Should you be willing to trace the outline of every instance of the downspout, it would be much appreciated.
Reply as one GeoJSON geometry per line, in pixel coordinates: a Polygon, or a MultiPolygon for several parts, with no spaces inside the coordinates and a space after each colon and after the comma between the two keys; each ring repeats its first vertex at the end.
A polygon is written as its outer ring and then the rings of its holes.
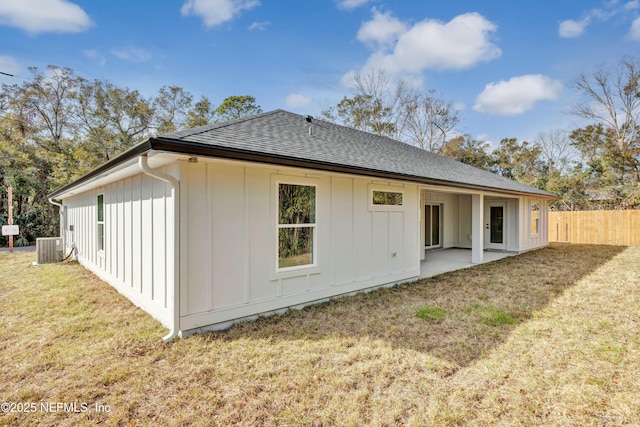
{"type": "Polygon", "coordinates": [[[179,333],[180,311],[179,297],[180,291],[179,287],[180,281],[180,255],[179,251],[180,243],[180,223],[179,219],[180,207],[180,185],[178,180],[172,176],[163,172],[157,171],[150,168],[147,161],[148,159],[147,154],[139,155],[139,166],[145,174],[165,182],[171,185],[172,195],[174,202],[174,243],[173,247],[174,263],[174,274],[170,307],[172,314],[169,333],[163,337],[164,342],[169,342],[176,338],[179,333]]]}

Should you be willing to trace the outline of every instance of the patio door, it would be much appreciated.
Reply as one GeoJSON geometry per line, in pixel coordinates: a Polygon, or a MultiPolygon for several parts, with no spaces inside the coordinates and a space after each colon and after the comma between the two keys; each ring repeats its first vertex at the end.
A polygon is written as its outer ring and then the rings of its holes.
{"type": "Polygon", "coordinates": [[[442,247],[441,236],[441,227],[442,205],[438,204],[426,204],[424,208],[425,226],[425,248],[433,248],[442,247]]]}
{"type": "Polygon", "coordinates": [[[505,202],[486,202],[485,221],[485,233],[484,240],[486,249],[502,250],[506,249],[505,205],[505,202]]]}

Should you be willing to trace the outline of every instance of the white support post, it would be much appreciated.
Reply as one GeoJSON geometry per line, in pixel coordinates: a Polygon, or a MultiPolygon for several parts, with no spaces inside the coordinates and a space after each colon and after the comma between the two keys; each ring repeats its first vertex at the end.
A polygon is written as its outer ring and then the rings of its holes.
{"type": "Polygon", "coordinates": [[[483,250],[484,242],[483,244],[484,230],[484,194],[472,194],[472,258],[471,262],[475,264],[479,264],[483,263],[483,250]]]}
{"type": "Polygon", "coordinates": [[[425,214],[424,209],[424,201],[422,197],[422,190],[418,187],[418,221],[419,219],[418,229],[420,233],[420,236],[418,240],[419,245],[420,261],[424,261],[426,259],[425,246],[425,222],[424,218],[425,214]]]}

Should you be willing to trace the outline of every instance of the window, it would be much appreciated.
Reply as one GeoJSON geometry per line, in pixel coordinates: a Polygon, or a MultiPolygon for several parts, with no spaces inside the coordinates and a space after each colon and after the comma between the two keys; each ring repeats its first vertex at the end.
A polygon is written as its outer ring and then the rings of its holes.
{"type": "Polygon", "coordinates": [[[373,184],[369,184],[368,189],[369,200],[368,201],[368,211],[381,211],[385,212],[392,211],[404,211],[405,205],[404,192],[402,188],[387,185],[373,184]]]}
{"type": "Polygon", "coordinates": [[[372,190],[372,205],[399,206],[403,206],[403,193],[399,192],[382,191],[376,190],[372,190]]]}
{"type": "Polygon", "coordinates": [[[531,235],[538,235],[540,231],[540,204],[537,202],[535,202],[531,204],[531,235]]]}
{"type": "Polygon", "coordinates": [[[104,196],[101,194],[97,196],[97,233],[98,251],[103,252],[105,248],[105,241],[104,218],[104,196]]]}
{"type": "Polygon", "coordinates": [[[316,261],[315,249],[316,241],[316,185],[303,185],[283,183],[278,183],[277,205],[278,209],[278,259],[277,266],[278,270],[315,265],[316,261]]]}

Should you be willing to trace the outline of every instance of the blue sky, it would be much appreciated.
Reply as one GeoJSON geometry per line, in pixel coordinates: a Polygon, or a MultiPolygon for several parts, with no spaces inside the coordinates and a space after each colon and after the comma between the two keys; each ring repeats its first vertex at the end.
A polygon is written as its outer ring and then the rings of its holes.
{"type": "Polygon", "coordinates": [[[30,75],[26,67],[68,66],[87,79],[105,79],[152,96],[162,85],[179,85],[197,97],[204,95],[217,104],[230,95],[253,95],[265,111],[280,108],[313,116],[350,93],[349,75],[372,68],[386,69],[388,74],[426,89],[434,89],[457,106],[462,120],[459,131],[494,143],[505,137],[531,140],[541,131],[576,128],[581,122],[567,112],[579,98],[571,83],[579,73],[613,65],[625,55],[636,56],[640,50],[640,0],[537,0],[414,1],[342,0],[156,0],[152,2],[129,0],[0,0],[0,71],[16,75],[12,78],[0,75],[0,83],[18,83],[30,75]]]}

